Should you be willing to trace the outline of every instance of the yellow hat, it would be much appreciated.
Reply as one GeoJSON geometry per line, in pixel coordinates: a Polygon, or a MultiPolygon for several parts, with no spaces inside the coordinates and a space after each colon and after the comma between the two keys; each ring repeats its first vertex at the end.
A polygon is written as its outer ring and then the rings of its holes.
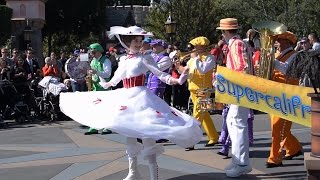
{"type": "Polygon", "coordinates": [[[194,46],[206,46],[210,44],[210,41],[205,37],[202,36],[195,38],[190,41],[189,43],[193,45],[194,46]]]}
{"type": "Polygon", "coordinates": [[[273,36],[277,39],[284,39],[288,40],[293,44],[295,44],[297,41],[297,36],[293,33],[289,31],[287,31],[281,34],[273,36]]]}

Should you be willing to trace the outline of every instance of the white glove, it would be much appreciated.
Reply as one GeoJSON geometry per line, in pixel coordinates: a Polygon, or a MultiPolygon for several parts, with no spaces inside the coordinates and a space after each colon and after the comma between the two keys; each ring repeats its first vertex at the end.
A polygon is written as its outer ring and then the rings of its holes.
{"type": "Polygon", "coordinates": [[[178,80],[178,84],[181,85],[187,80],[188,76],[188,74],[184,73],[182,73],[179,78],[178,80]]]}
{"type": "Polygon", "coordinates": [[[104,88],[105,89],[107,89],[111,87],[113,85],[111,83],[107,82],[99,82],[100,86],[104,88]]]}

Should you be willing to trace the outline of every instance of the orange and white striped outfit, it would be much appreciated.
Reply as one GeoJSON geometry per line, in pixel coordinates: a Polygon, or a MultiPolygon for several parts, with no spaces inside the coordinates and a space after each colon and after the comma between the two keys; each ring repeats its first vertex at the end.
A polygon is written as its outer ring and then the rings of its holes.
{"type": "Polygon", "coordinates": [[[246,49],[246,45],[238,35],[235,35],[234,37],[230,39],[228,45],[227,58],[226,67],[232,70],[237,71],[245,71],[248,66],[247,61],[248,57],[247,56],[246,49]]]}
{"type": "MultiPolygon", "coordinates": [[[[239,166],[247,166],[250,170],[249,153],[249,146],[248,127],[248,123],[247,118],[248,120],[249,109],[247,108],[232,104],[231,103],[229,110],[226,121],[227,122],[227,126],[231,141],[232,153],[233,158],[232,159],[232,164],[239,166]]],[[[230,40],[229,38],[226,66],[230,69],[236,71],[242,72],[246,72],[248,67],[247,61],[248,57],[247,56],[246,45],[238,35],[234,35],[230,40]]],[[[232,170],[226,171],[227,175],[232,170]]],[[[229,177],[237,177],[233,175],[229,177]]]]}

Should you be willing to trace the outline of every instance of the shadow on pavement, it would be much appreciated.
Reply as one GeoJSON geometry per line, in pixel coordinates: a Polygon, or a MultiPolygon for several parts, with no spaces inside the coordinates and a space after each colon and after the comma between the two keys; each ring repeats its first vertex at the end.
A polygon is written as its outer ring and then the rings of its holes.
{"type": "Polygon", "coordinates": [[[40,126],[57,125],[63,125],[63,122],[68,122],[66,121],[55,121],[39,120],[27,121],[20,123],[18,123],[13,120],[7,120],[5,121],[6,125],[4,128],[0,128],[0,131],[3,131],[15,129],[19,129],[30,128],[40,126]]]}
{"type": "MultiPolygon", "coordinates": [[[[198,173],[200,174],[195,174],[185,175],[177,177],[166,179],[169,180],[203,180],[220,180],[222,179],[227,180],[231,180],[236,178],[230,178],[225,175],[225,173],[198,173]]],[[[260,179],[255,176],[257,175],[251,174],[246,174],[248,175],[243,175],[235,179],[251,180],[260,179]]]]}
{"type": "Polygon", "coordinates": [[[258,178],[263,179],[307,179],[307,175],[306,171],[296,171],[292,172],[278,172],[266,174],[261,175],[257,176],[258,178]]]}

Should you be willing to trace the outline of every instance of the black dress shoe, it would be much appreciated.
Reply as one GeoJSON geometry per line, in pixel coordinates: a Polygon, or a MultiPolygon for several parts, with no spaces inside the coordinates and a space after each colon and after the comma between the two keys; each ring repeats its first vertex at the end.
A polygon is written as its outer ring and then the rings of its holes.
{"type": "Polygon", "coordinates": [[[89,135],[96,134],[100,134],[96,131],[92,132],[85,132],[84,135],[89,135]]]}
{"type": "Polygon", "coordinates": [[[194,146],[190,147],[189,147],[185,149],[185,151],[189,151],[194,150],[194,146]]]}
{"type": "Polygon", "coordinates": [[[160,139],[155,142],[157,143],[165,143],[169,141],[170,140],[164,139],[160,139]]]}
{"type": "Polygon", "coordinates": [[[280,167],[284,165],[282,163],[278,164],[272,163],[267,162],[266,164],[266,168],[269,168],[280,167]]]}
{"type": "Polygon", "coordinates": [[[102,131],[101,134],[102,135],[108,134],[112,134],[112,131],[107,129],[106,129],[102,131]]]}
{"type": "Polygon", "coordinates": [[[212,147],[216,145],[217,144],[219,143],[209,143],[211,144],[207,144],[203,147],[212,147]]]}
{"type": "Polygon", "coordinates": [[[224,153],[219,151],[217,154],[222,156],[226,156],[227,158],[228,154],[229,153],[224,153]]]}
{"type": "Polygon", "coordinates": [[[285,156],[283,159],[287,160],[291,160],[295,157],[297,157],[301,155],[302,155],[302,151],[301,150],[296,153],[296,154],[288,156],[285,156]]]}

